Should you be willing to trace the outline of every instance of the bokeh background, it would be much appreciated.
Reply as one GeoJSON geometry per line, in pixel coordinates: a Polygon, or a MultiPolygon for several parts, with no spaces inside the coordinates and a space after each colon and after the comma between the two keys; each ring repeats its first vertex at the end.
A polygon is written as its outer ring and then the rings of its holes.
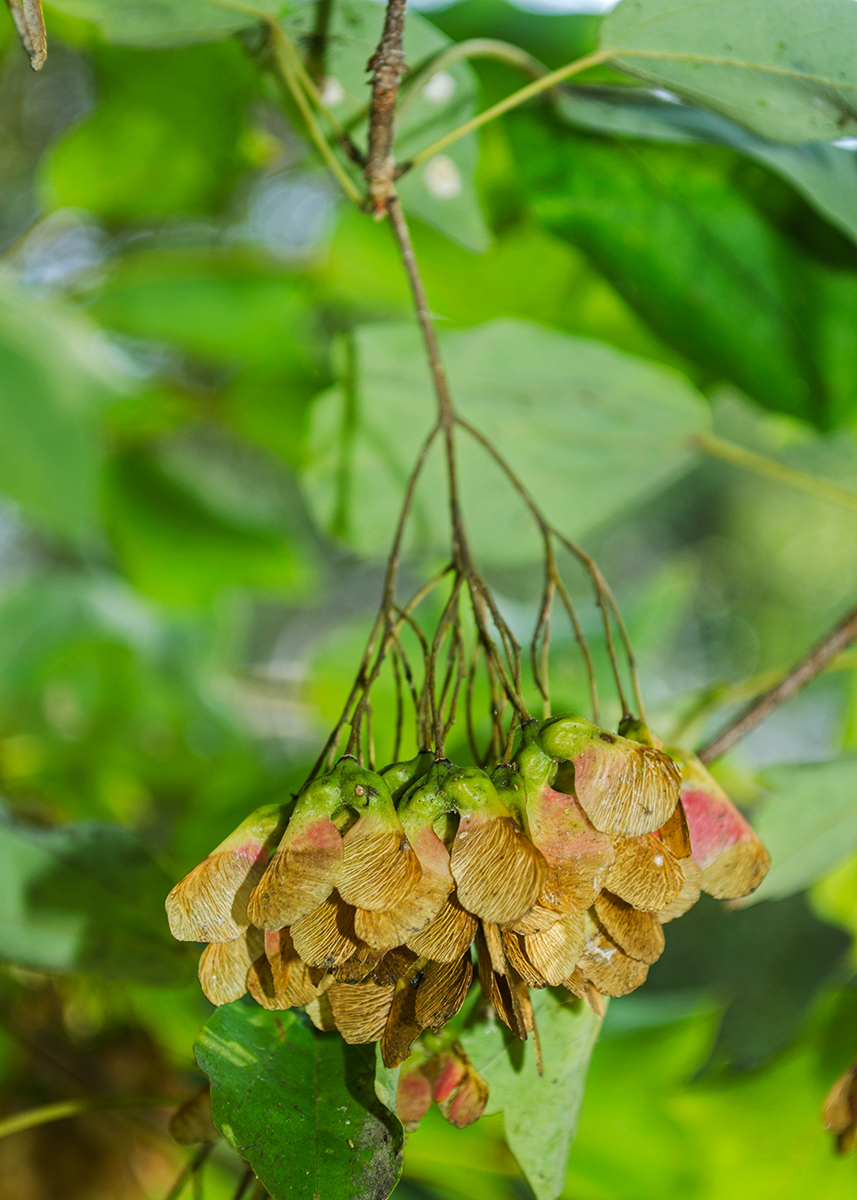
{"type": "MultiPolygon", "coordinates": [[[[189,1095],[200,1083],[191,1044],[210,1009],[196,986],[193,960],[167,944],[164,893],[251,809],[297,788],[345,697],[379,594],[383,565],[317,519],[312,400],[341,376],[353,328],[408,317],[408,295],[388,230],[347,207],[244,41],[157,50],[110,45],[68,5],[46,9],[51,53],[34,76],[6,18],[0,19],[0,1010],[0,1115],[76,1096],[189,1095]]],[[[584,129],[541,106],[485,130],[467,197],[441,171],[413,228],[433,305],[444,330],[504,317],[526,318],[680,370],[705,392],[719,436],[847,489],[857,487],[857,250],[843,220],[830,220],[779,172],[728,146],[651,141],[584,129]]],[[[836,1155],[819,1117],[824,1094],[857,1053],[853,942],[857,923],[857,655],[851,652],[717,766],[721,781],[762,827],[784,867],[767,899],[735,912],[705,901],[667,932],[668,950],[639,993],[612,1003],[594,1057],[565,1194],[571,1200],[836,1200],[855,1195],[857,1165],[836,1155]]],[[[703,455],[584,533],[626,612],[656,729],[694,747],[813,643],[857,599],[857,509],[703,455]]],[[[0,1139],[2,1200],[161,1200],[190,1153],[170,1142],[163,1111],[100,1111],[0,1139]]],[[[407,1143],[400,1200],[521,1200],[531,1194],[503,1142],[500,1115],[459,1133],[433,1112],[407,1143]]],[[[592,47],[598,14],[545,14],[491,0],[468,0],[421,15],[449,38],[503,37],[555,67],[592,47]]],[[[540,579],[530,564],[494,562],[488,575],[516,629],[533,621],[540,579]]],[[[584,705],[585,690],[571,639],[559,631],[551,658],[557,707],[584,705]]],[[[206,1200],[232,1197],[242,1168],[220,1145],[205,1172],[206,1200]]],[[[474,64],[482,104],[519,86],[509,66],[474,64]]],[[[849,146],[841,147],[839,205],[857,227],[857,175],[849,146]]],[[[573,585],[603,668],[596,615],[580,579],[573,585]]]]}

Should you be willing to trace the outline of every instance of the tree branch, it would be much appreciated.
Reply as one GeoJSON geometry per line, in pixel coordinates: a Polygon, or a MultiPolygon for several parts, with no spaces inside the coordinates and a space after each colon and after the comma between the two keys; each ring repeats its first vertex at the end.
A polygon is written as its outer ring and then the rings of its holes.
{"type": "Polygon", "coordinates": [[[821,673],[836,656],[857,638],[857,608],[854,608],[784,679],[748,706],[724,732],[697,752],[700,759],[706,764],[729,750],[740,740],[765,720],[782,704],[794,696],[797,692],[821,673]]]}
{"type": "Polygon", "coordinates": [[[366,69],[373,72],[370,114],[369,145],[365,174],[376,219],[381,219],[385,213],[388,200],[394,193],[395,163],[392,152],[394,132],[395,103],[406,67],[402,43],[406,0],[388,0],[384,27],[379,44],[366,69]]]}

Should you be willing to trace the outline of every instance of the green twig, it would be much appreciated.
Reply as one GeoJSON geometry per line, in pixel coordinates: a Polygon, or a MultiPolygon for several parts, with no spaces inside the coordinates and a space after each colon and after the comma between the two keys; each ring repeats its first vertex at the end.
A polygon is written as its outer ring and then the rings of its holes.
{"type": "Polygon", "coordinates": [[[293,48],[277,24],[270,25],[272,47],[275,61],[285,83],[300,111],[312,140],[324,160],[349,198],[358,206],[362,205],[362,197],[361,193],[334,153],[317,121],[302,84],[296,72],[290,53],[293,48]]]}
{"type": "Polygon", "coordinates": [[[520,89],[446,134],[421,150],[405,165],[405,170],[414,167],[485,124],[550,89],[565,80],[589,68],[604,63],[610,56],[607,50],[599,50],[545,75],[520,89]]]}
{"type": "Polygon", "coordinates": [[[707,454],[812,495],[819,499],[857,512],[857,491],[784,464],[712,434],[702,433],[692,437],[693,444],[707,454]]]}
{"type": "Polygon", "coordinates": [[[0,1138],[31,1128],[78,1115],[89,1111],[152,1108],[173,1108],[181,1101],[174,1097],[160,1097],[139,1096],[135,1097],[88,1097],[54,1103],[15,1114],[0,1121],[0,1138]]]}

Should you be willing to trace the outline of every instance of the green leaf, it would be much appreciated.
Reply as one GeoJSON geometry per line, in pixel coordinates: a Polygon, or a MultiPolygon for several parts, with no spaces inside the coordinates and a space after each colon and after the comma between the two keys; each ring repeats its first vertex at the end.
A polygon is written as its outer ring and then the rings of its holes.
{"type": "MultiPolygon", "coordinates": [[[[397,186],[406,209],[471,250],[484,251],[490,239],[473,180],[477,156],[477,138],[470,135],[402,178],[397,186]]],[[[329,105],[342,124],[351,127],[356,140],[365,142],[367,105],[369,97],[367,63],[378,44],[384,21],[384,8],[371,0],[339,0],[332,8],[325,65],[329,105]]],[[[395,155],[404,162],[409,155],[461,124],[475,113],[477,92],[476,75],[468,63],[461,61],[444,69],[442,80],[429,80],[416,94],[403,87],[397,110],[395,155]]],[[[418,13],[409,10],[404,30],[404,50],[409,67],[416,69],[453,43],[418,13]]],[[[304,38],[316,27],[316,5],[303,3],[283,23],[293,36],[304,38]]]]}
{"type": "Polygon", "coordinates": [[[205,213],[219,210],[232,194],[239,176],[253,165],[246,129],[250,106],[259,102],[261,88],[258,74],[240,46],[232,43],[150,53],[112,47],[99,47],[96,62],[100,101],[85,119],[75,123],[52,145],[42,165],[42,188],[52,206],[86,208],[111,221],[147,220],[179,213],[205,213]]]}
{"type": "Polygon", "coordinates": [[[849,346],[836,327],[842,320],[842,288],[854,284],[853,275],[823,269],[807,259],[764,217],[732,176],[737,159],[724,148],[650,144],[642,147],[573,134],[573,146],[558,147],[549,127],[521,118],[512,135],[521,172],[536,211],[551,231],[564,236],[582,248],[661,337],[704,369],[712,379],[728,379],[765,406],[808,418],[825,427],[846,417],[853,403],[853,381],[831,360],[849,346]]]}
{"type": "Polygon", "coordinates": [[[112,393],[112,379],[90,326],[70,311],[51,303],[39,302],[0,278],[0,493],[22,505],[26,514],[56,534],[77,538],[91,532],[97,523],[97,491],[102,452],[95,424],[98,405],[112,393]]]}
{"type": "Polygon", "coordinates": [[[0,814],[0,959],[47,972],[79,972],[112,979],[159,985],[184,983],[194,971],[187,950],[171,938],[162,905],[171,881],[132,833],[120,825],[82,822],[50,829],[24,825],[4,813],[0,814]]]}
{"type": "Polygon", "coordinates": [[[848,236],[857,242],[857,155],[852,149],[825,142],[791,145],[776,142],[756,135],[717,114],[669,99],[647,89],[587,87],[561,92],[555,100],[556,110],[571,123],[590,130],[628,137],[677,142],[704,142],[728,146],[762,163],[787,180],[818,211],[848,236]]]}
{"type": "Polygon", "coordinates": [[[304,592],[312,576],[311,566],[290,534],[264,525],[252,495],[243,498],[248,502],[228,514],[206,502],[205,492],[211,485],[211,474],[192,489],[173,470],[141,453],[132,452],[113,460],[107,480],[107,511],[110,536],[130,580],[148,595],[167,604],[183,607],[204,606],[226,588],[250,588],[284,595],[304,592]]]}
{"type": "Polygon", "coordinates": [[[545,1073],[538,1075],[534,1041],[517,1042],[492,1018],[466,1029],[461,1040],[475,1068],[490,1086],[486,1114],[503,1112],[506,1139],[538,1200],[555,1200],[563,1190],[569,1155],[578,1124],[591,1054],[601,1023],[584,1003],[549,989],[531,993],[545,1073]]]}
{"type": "Polygon", "coordinates": [[[376,1050],[373,1045],[349,1046],[336,1034],[320,1034],[290,1011],[275,1013],[238,1002],[219,1008],[204,1026],[195,1047],[197,1062],[210,1081],[213,1119],[225,1138],[252,1167],[274,1200],[384,1200],[392,1191],[401,1173],[402,1124],[379,1099],[375,1087],[376,1050]]]}
{"type": "Polygon", "coordinates": [[[767,138],[787,142],[830,140],[857,131],[857,76],[853,51],[857,30],[857,9],[851,0],[708,0],[624,0],[607,16],[602,27],[602,44],[616,66],[698,104],[716,110],[767,138]]]}
{"type": "Polygon", "coordinates": [[[775,767],[765,770],[764,779],[772,792],[754,812],[754,827],[771,853],[772,867],[759,889],[743,903],[748,904],[789,896],[815,883],[857,850],[857,755],[847,755],[831,761],[775,767]]]}
{"type": "MultiPolygon", "coordinates": [[[[459,413],[493,440],[552,521],[576,537],[674,480],[694,462],[691,435],[707,427],[707,409],[701,397],[680,374],[624,354],[598,342],[577,338],[524,321],[502,320],[441,336],[443,354],[459,413]]],[[[310,464],[305,480],[318,520],[367,555],[386,552],[412,463],[433,422],[435,404],[420,339],[413,325],[392,324],[364,327],[357,332],[355,394],[347,387],[322,394],[311,413],[310,464]]],[[[461,430],[458,439],[463,508],[478,553],[493,562],[527,561],[538,556],[541,539],[524,505],[485,450],[461,430]]],[[[448,547],[443,466],[439,450],[430,457],[414,506],[413,539],[419,547],[448,547]]]]}
{"type": "Polygon", "coordinates": [[[278,17],[286,7],[282,0],[149,0],[132,4],[125,0],[51,0],[50,7],[75,17],[96,23],[106,40],[119,44],[153,47],[183,46],[198,42],[224,39],[261,20],[278,17]]]}
{"type": "Polygon", "coordinates": [[[674,998],[676,993],[704,991],[726,1004],[708,1065],[746,1072],[760,1067],[794,1040],[824,990],[841,977],[850,939],[843,931],[819,919],[810,910],[804,896],[794,896],[745,909],[731,910],[705,895],[688,913],[665,927],[666,950],[650,971],[643,995],[654,1000],[662,994],[674,998]]]}

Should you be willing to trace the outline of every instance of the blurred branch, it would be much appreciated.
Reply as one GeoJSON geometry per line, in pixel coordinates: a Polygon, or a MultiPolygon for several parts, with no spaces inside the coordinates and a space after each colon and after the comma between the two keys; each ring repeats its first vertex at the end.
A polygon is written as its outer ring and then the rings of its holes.
{"type": "MultiPolygon", "coordinates": [[[[324,160],[349,198],[358,205],[362,204],[362,194],[337,158],[317,121],[305,89],[309,87],[315,95],[317,105],[322,106],[314,85],[300,65],[305,79],[299,78],[297,65],[293,58],[291,44],[278,25],[272,23],[270,27],[272,48],[275,61],[285,83],[303,117],[312,140],[324,160]]],[[[345,133],[341,130],[341,137],[347,137],[345,133]]]]}
{"type": "Polygon", "coordinates": [[[697,752],[700,759],[707,763],[729,750],[739,741],[765,720],[779,707],[820,674],[839,653],[857,639],[857,606],[785,677],[747,707],[725,731],[697,752]]]}
{"type": "Polygon", "coordinates": [[[24,1111],[0,1121],[0,1138],[31,1128],[96,1110],[118,1111],[124,1109],[155,1108],[174,1108],[178,1102],[175,1097],[162,1097],[138,1096],[136,1097],[91,1097],[59,1102],[24,1111]]]}
{"type": "Polygon", "coordinates": [[[704,433],[695,436],[692,440],[697,447],[707,454],[805,492],[827,502],[857,511],[857,491],[817,476],[786,465],[711,434],[704,433]]]}
{"type": "Polygon", "coordinates": [[[402,97],[398,110],[400,118],[419,93],[420,87],[438,72],[445,70],[459,62],[478,58],[499,61],[535,79],[539,79],[548,72],[546,67],[526,51],[510,43],[492,38],[473,38],[450,46],[429,58],[409,73],[402,86],[402,97]]]}
{"type": "Polygon", "coordinates": [[[177,1200],[189,1180],[197,1178],[213,1148],[213,1144],[207,1144],[200,1147],[190,1160],[186,1163],[164,1200],[177,1200]]]}

